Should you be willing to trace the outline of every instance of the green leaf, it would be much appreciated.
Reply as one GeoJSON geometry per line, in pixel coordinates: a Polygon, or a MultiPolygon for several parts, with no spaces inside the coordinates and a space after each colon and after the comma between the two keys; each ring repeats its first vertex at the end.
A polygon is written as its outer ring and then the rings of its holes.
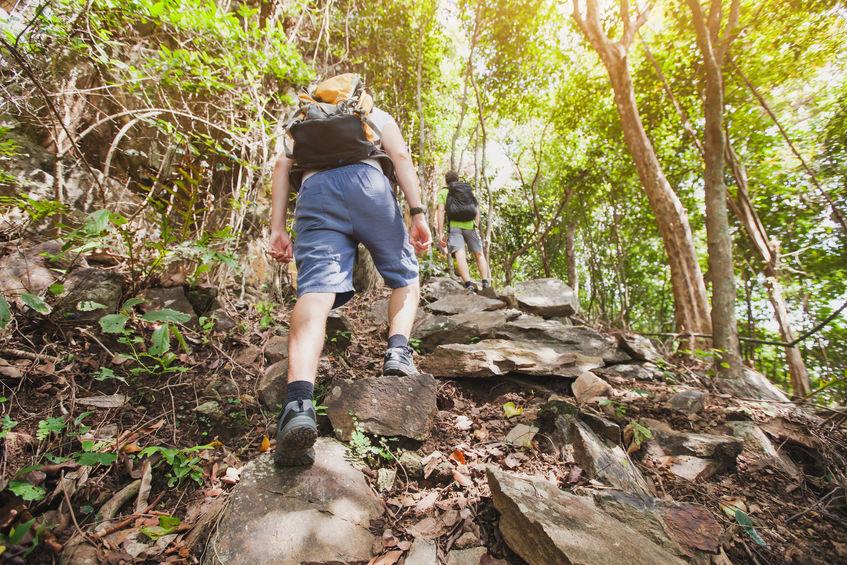
{"type": "Polygon", "coordinates": [[[82,452],[76,457],[76,461],[83,466],[110,465],[117,460],[117,453],[86,452],[82,452]]]}
{"type": "Polygon", "coordinates": [[[9,304],[4,295],[0,294],[0,329],[6,328],[11,320],[12,316],[9,304]]]}
{"type": "Polygon", "coordinates": [[[46,490],[42,487],[33,485],[26,481],[18,481],[12,480],[8,485],[8,489],[14,494],[26,501],[37,501],[43,499],[46,495],[46,490]]]}
{"type": "Polygon", "coordinates": [[[18,421],[12,420],[10,416],[7,414],[3,416],[2,425],[2,431],[0,431],[0,439],[7,437],[8,432],[15,428],[18,424],[18,421]]]}
{"type": "Polygon", "coordinates": [[[66,425],[63,417],[51,417],[44,420],[40,420],[37,426],[36,437],[40,442],[50,436],[53,433],[60,433],[64,430],[66,425]]]}
{"type": "Polygon", "coordinates": [[[114,371],[110,368],[105,367],[101,367],[93,376],[94,379],[99,381],[118,380],[126,384],[127,384],[126,380],[123,377],[116,375],[114,371]]]}
{"type": "Polygon", "coordinates": [[[511,418],[519,415],[523,413],[524,409],[522,408],[516,407],[515,403],[510,401],[503,404],[502,407],[505,414],[507,418],[511,418]]]}
{"type": "Polygon", "coordinates": [[[11,529],[8,538],[10,545],[19,545],[31,528],[37,518],[32,518],[26,522],[19,524],[11,529]]]}
{"type": "Polygon", "coordinates": [[[762,546],[767,546],[767,544],[761,537],[753,526],[753,522],[747,514],[739,509],[735,509],[735,517],[736,521],[745,531],[754,542],[762,546]]]}
{"type": "Polygon", "coordinates": [[[77,306],[77,310],[83,312],[87,312],[107,308],[107,306],[103,304],[97,302],[91,301],[80,301],[77,306]]]}
{"type": "Polygon", "coordinates": [[[170,349],[170,324],[163,324],[152,333],[152,345],[148,351],[149,354],[155,356],[160,356],[170,349]]]}
{"type": "Polygon", "coordinates": [[[181,524],[181,520],[177,517],[169,516],[159,516],[159,526],[143,527],[139,530],[150,539],[155,540],[163,536],[171,533],[181,524]]]}
{"type": "Polygon", "coordinates": [[[124,332],[126,324],[128,321],[128,317],[122,314],[109,314],[100,318],[99,323],[103,332],[109,334],[119,334],[124,332]]]}
{"type": "Polygon", "coordinates": [[[52,296],[57,296],[63,293],[65,289],[64,285],[60,283],[55,283],[48,286],[48,291],[52,296]]]}
{"type": "Polygon", "coordinates": [[[126,300],[121,307],[121,310],[125,311],[130,309],[137,305],[144,303],[144,299],[138,298],[131,298],[126,300]]]}
{"type": "Polygon", "coordinates": [[[149,322],[161,322],[184,323],[188,322],[191,318],[190,315],[179,311],[168,308],[163,308],[163,309],[151,311],[146,313],[142,316],[142,319],[149,322]]]}
{"type": "Polygon", "coordinates": [[[22,293],[20,297],[21,299],[28,307],[37,312],[45,315],[50,313],[51,309],[41,297],[28,293],[22,293]]]}

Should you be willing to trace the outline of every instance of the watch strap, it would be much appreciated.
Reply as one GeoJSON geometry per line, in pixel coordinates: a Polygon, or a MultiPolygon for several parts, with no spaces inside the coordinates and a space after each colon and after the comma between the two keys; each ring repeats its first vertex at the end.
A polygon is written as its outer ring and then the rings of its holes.
{"type": "Polygon", "coordinates": [[[410,208],[410,215],[413,216],[419,214],[423,214],[425,213],[425,209],[421,207],[412,207],[414,208],[410,208]]]}

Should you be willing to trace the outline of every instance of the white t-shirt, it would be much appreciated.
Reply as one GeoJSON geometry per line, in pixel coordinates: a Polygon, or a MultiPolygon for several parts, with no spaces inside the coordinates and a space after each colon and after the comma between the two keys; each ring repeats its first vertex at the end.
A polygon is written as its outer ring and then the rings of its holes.
{"type": "MultiPolygon", "coordinates": [[[[396,123],[393,117],[386,112],[374,106],[369,116],[369,119],[380,132],[374,132],[377,136],[377,138],[381,137],[381,133],[388,124],[396,123]]],[[[382,167],[377,159],[365,159],[360,162],[373,166],[382,173],[382,167]]],[[[303,173],[302,182],[304,182],[311,176],[320,171],[312,170],[308,170],[303,173]]]]}

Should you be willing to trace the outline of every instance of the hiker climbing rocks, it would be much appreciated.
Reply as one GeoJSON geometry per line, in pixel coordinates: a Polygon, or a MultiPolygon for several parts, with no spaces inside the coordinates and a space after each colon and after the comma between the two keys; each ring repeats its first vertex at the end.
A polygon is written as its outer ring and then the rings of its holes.
{"type": "Polygon", "coordinates": [[[346,303],[354,295],[353,272],[358,242],[368,249],[379,272],[392,291],[389,303],[389,338],[384,360],[383,375],[417,375],[408,341],[419,302],[418,262],[414,253],[428,250],[432,239],[421,203],[419,184],[412,161],[398,125],[390,115],[375,107],[359,76],[345,73],[318,84],[310,94],[300,94],[300,106],[286,129],[286,152],[277,159],[273,174],[270,255],[284,264],[294,258],[298,272],[297,289],[298,299],[291,317],[289,340],[289,366],[286,404],[278,421],[275,463],[285,466],[311,464],[314,460],[313,444],[318,437],[312,400],[313,386],[325,336],[325,325],[330,310],[346,303]],[[395,198],[391,182],[396,179],[410,207],[411,229],[407,232],[402,213],[395,198]],[[298,191],[293,227],[296,237],[293,242],[286,230],[287,206],[291,189],[298,191]]]}
{"type": "Polygon", "coordinates": [[[441,247],[447,249],[450,256],[456,256],[457,270],[466,288],[473,291],[477,290],[476,283],[471,279],[465,247],[475,256],[483,289],[490,287],[490,273],[488,263],[483,250],[482,240],[477,229],[480,220],[479,207],[470,184],[460,181],[457,172],[450,170],[445,175],[446,186],[438,193],[437,228],[441,247]],[[444,233],[445,217],[449,224],[447,234],[444,233]]]}

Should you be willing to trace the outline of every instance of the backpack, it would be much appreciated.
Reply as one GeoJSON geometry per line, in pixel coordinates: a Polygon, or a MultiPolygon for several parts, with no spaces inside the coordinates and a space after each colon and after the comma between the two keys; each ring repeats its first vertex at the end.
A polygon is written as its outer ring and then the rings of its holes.
{"type": "Polygon", "coordinates": [[[311,93],[300,93],[299,106],[285,128],[284,144],[286,155],[294,161],[290,174],[290,180],[295,190],[299,189],[304,171],[330,169],[370,159],[377,159],[389,181],[395,182],[393,165],[389,157],[381,150],[380,137],[381,133],[369,117],[374,105],[372,97],[365,91],[363,80],[357,74],[347,73],[326,80],[316,86],[311,93]]]}
{"type": "Polygon", "coordinates": [[[449,221],[471,221],[475,220],[478,213],[478,202],[473,193],[473,190],[470,184],[460,181],[456,181],[448,184],[448,193],[445,205],[446,216],[449,221]]]}

